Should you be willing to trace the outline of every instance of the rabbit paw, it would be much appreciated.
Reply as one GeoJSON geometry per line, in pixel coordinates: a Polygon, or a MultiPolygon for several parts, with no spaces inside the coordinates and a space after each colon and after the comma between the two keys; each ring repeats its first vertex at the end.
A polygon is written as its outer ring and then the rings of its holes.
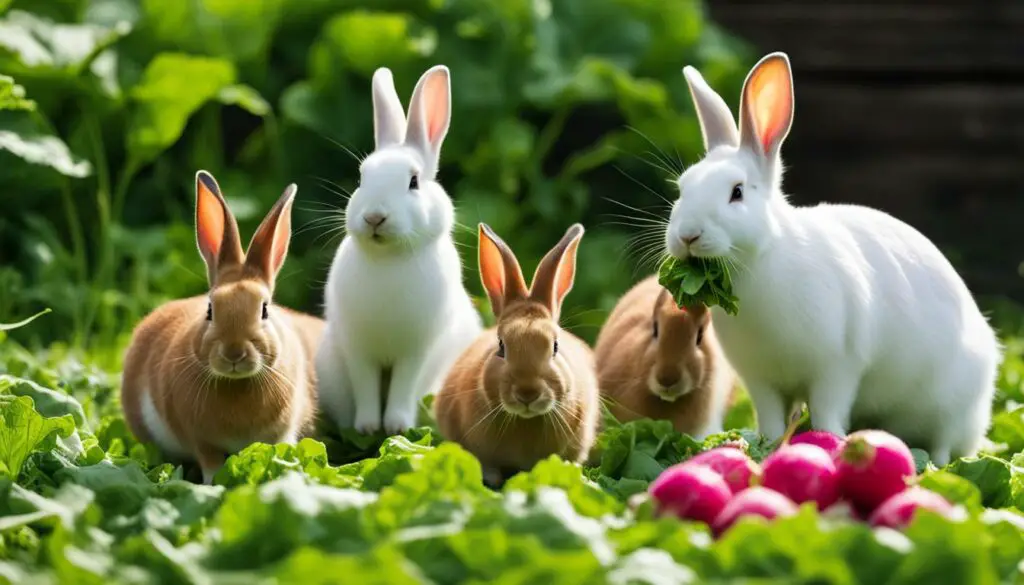
{"type": "Polygon", "coordinates": [[[385,413],[384,418],[384,428],[387,433],[392,435],[401,433],[406,430],[415,426],[416,420],[416,413],[414,409],[412,412],[396,411],[390,411],[385,413]]]}
{"type": "Polygon", "coordinates": [[[371,412],[368,417],[362,413],[357,413],[355,418],[354,427],[357,432],[367,435],[376,433],[381,427],[381,420],[371,412]]]}

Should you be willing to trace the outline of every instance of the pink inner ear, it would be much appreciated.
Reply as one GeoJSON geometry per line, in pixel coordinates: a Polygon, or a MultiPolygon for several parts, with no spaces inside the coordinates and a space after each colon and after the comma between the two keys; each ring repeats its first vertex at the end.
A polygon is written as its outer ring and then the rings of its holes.
{"type": "Polygon", "coordinates": [[[291,229],[290,206],[283,210],[274,234],[272,252],[272,268],[275,273],[279,271],[285,259],[291,235],[291,229]]]}
{"type": "Polygon", "coordinates": [[[447,76],[441,72],[431,76],[427,81],[424,88],[424,98],[423,105],[426,122],[428,140],[432,143],[436,143],[444,132],[447,122],[449,105],[448,98],[447,76]]]}
{"type": "Polygon", "coordinates": [[[208,261],[214,260],[218,257],[222,243],[225,227],[224,211],[215,195],[209,191],[203,183],[199,181],[199,194],[197,204],[197,235],[201,251],[208,257],[208,261]]]}
{"type": "Polygon", "coordinates": [[[790,77],[785,62],[781,60],[773,60],[764,64],[755,74],[750,81],[749,94],[753,99],[753,117],[760,143],[766,154],[776,144],[788,127],[793,108],[790,77]]]}

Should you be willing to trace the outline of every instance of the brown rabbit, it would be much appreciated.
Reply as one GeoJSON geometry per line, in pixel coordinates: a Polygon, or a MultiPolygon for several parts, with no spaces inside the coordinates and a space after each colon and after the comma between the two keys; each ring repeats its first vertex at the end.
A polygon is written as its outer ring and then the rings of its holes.
{"type": "Polygon", "coordinates": [[[642,418],[670,420],[678,431],[700,438],[721,431],[725,412],[736,385],[736,378],[718,343],[707,307],[678,308],[669,291],[659,284],[655,275],[638,283],[621,298],[600,331],[595,348],[597,370],[602,394],[614,416],[622,422],[642,418]]]}
{"type": "Polygon", "coordinates": [[[271,304],[275,278],[286,257],[291,231],[291,210],[297,187],[290,184],[255,232],[247,252],[242,251],[236,220],[226,205],[215,179],[204,170],[196,174],[196,223],[198,247],[207,266],[210,294],[169,302],[150,313],[136,328],[125,358],[121,399],[128,425],[139,440],[155,443],[168,457],[198,461],[205,483],[210,483],[227,456],[254,442],[293,442],[312,430],[316,403],[316,379],[311,360],[323,329],[323,320],[271,304]]]}
{"type": "Polygon", "coordinates": [[[486,224],[479,224],[479,270],[498,325],[483,332],[454,364],[434,404],[441,435],[462,445],[479,458],[489,479],[529,468],[552,453],[577,463],[585,460],[595,439],[599,413],[599,393],[591,350],[585,342],[558,327],[560,305],[574,282],[577,249],[584,230],[580,224],[572,225],[555,247],[540,261],[529,290],[514,253],[486,224]]]}

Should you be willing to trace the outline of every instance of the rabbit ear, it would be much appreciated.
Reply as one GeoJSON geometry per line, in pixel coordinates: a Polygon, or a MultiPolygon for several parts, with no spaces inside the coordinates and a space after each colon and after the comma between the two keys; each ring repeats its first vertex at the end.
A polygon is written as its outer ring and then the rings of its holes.
{"type": "Polygon", "coordinates": [[[528,294],[522,273],[515,255],[503,240],[494,233],[488,225],[480,223],[478,227],[479,269],[482,283],[489,297],[494,315],[499,316],[504,307],[511,302],[525,298],[528,294]]]}
{"type": "Polygon", "coordinates": [[[246,265],[253,268],[262,275],[267,284],[273,284],[277,275],[285,260],[291,236],[291,211],[298,187],[294,184],[289,184],[281,196],[258,227],[251,240],[246,255],[246,265]]]}
{"type": "Polygon", "coordinates": [[[780,52],[765,55],[752,69],[745,81],[740,105],[740,130],[741,144],[767,160],[774,160],[778,153],[782,143],[790,131],[794,110],[794,92],[790,64],[787,54],[780,52]]]}
{"type": "Polygon", "coordinates": [[[563,299],[573,286],[576,267],[576,255],[579,243],[584,233],[584,227],[578,223],[571,226],[561,240],[543,258],[536,269],[532,283],[530,295],[532,299],[544,304],[551,312],[553,318],[557,320],[563,299]]]}
{"type": "Polygon", "coordinates": [[[374,116],[374,127],[375,147],[379,149],[402,142],[406,131],[406,125],[405,114],[395,89],[392,72],[386,66],[376,69],[372,79],[372,89],[374,116]]]}
{"type": "Polygon", "coordinates": [[[428,70],[422,75],[415,88],[410,102],[408,123],[406,135],[406,144],[415,147],[423,153],[424,159],[432,172],[436,172],[442,143],[448,131],[451,117],[451,102],[450,73],[445,65],[437,65],[428,70]]]}
{"type": "Polygon", "coordinates": [[[228,208],[217,183],[213,176],[205,170],[199,170],[196,175],[196,231],[198,248],[207,266],[208,278],[211,285],[215,284],[218,272],[227,266],[238,265],[242,260],[242,254],[237,223],[233,215],[228,208]]]}
{"type": "Polygon", "coordinates": [[[735,146],[739,144],[739,136],[735,120],[723,98],[717,93],[711,89],[697,69],[691,66],[685,66],[682,72],[688,84],[691,95],[701,127],[706,152],[720,145],[735,146]]]}

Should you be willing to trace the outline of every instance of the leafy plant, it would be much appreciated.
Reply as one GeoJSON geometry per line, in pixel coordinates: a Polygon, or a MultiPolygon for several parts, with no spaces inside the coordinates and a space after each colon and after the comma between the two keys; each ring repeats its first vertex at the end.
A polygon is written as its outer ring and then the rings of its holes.
{"type": "Polygon", "coordinates": [[[735,315],[738,311],[738,300],[732,293],[732,282],[727,264],[722,259],[690,257],[683,261],[669,256],[662,263],[659,269],[659,283],[671,292],[677,305],[683,307],[704,305],[709,306],[721,306],[728,314],[735,315]]]}

